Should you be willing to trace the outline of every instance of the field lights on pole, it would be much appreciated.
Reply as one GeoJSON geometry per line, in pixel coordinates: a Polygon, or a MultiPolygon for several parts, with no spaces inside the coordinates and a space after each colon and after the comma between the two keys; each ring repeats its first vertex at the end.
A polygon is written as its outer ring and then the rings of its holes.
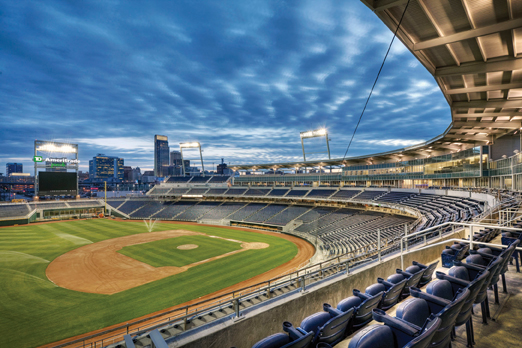
{"type": "Polygon", "coordinates": [[[180,143],[180,149],[182,164],[182,169],[184,177],[186,174],[185,170],[185,166],[183,154],[183,149],[192,148],[198,148],[199,150],[203,176],[204,176],[204,166],[202,156],[202,151],[201,146],[199,142],[189,142],[185,143],[180,143]]]}
{"type": "Polygon", "coordinates": [[[60,146],[58,146],[52,143],[46,143],[37,147],[38,152],[39,151],[46,152],[67,153],[76,153],[78,149],[68,144],[64,144],[60,146]]]}
{"type": "MultiPolygon", "coordinates": [[[[302,132],[300,134],[301,141],[303,153],[303,158],[306,163],[306,155],[304,145],[304,139],[321,137],[325,137],[327,149],[328,157],[328,159],[331,159],[330,154],[329,141],[328,132],[326,128],[321,128],[319,129],[302,132]]],[[[325,153],[323,152],[312,152],[308,154],[317,153],[325,153]]]]}

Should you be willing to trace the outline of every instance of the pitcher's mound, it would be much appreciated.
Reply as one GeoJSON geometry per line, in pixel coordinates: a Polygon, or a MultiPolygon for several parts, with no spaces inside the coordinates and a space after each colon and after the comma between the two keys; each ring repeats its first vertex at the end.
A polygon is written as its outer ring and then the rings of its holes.
{"type": "Polygon", "coordinates": [[[199,247],[198,245],[192,244],[184,244],[186,245],[181,245],[177,247],[177,249],[184,250],[189,250],[194,249],[199,247]]]}

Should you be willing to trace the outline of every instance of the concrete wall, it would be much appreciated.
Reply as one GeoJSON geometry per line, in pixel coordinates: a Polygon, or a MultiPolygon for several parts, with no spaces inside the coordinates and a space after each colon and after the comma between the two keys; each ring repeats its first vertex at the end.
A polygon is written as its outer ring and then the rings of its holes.
{"type": "MultiPolygon", "coordinates": [[[[329,303],[334,306],[341,300],[352,295],[352,289],[359,289],[363,291],[368,286],[376,282],[377,277],[387,277],[394,273],[396,269],[401,267],[401,259],[397,256],[379,263],[368,265],[364,269],[348,275],[343,275],[333,280],[315,286],[307,294],[298,293],[246,313],[243,319],[236,321],[229,319],[212,327],[191,335],[175,337],[167,342],[170,347],[185,347],[189,348],[208,347],[226,347],[249,348],[258,341],[274,333],[282,332],[282,321],[290,321],[297,327],[305,317],[322,310],[323,303],[329,303]]],[[[405,255],[404,268],[410,266],[413,260],[426,264],[438,259],[444,246],[436,246],[420,251],[416,251],[405,255]]],[[[465,233],[461,232],[444,238],[444,240],[452,238],[462,238],[465,233]]],[[[448,241],[448,245],[453,243],[448,241]]]]}

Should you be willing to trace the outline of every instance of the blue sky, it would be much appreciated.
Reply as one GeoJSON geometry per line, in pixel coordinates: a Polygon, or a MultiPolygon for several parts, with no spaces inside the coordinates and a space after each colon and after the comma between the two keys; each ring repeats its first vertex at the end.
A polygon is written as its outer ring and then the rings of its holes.
{"type": "MultiPolygon", "coordinates": [[[[0,156],[0,172],[5,172],[5,162],[23,162],[26,173],[30,171],[34,139],[79,143],[83,170],[87,170],[88,160],[97,153],[123,157],[126,165],[153,168],[153,134],[167,135],[172,149],[177,149],[181,141],[201,141],[207,169],[224,157],[227,164],[293,161],[302,159],[299,132],[326,126],[330,132],[332,157],[342,157],[392,36],[390,32],[370,10],[357,0],[309,0],[279,1],[261,0],[91,1],[87,2],[0,0],[0,156]]],[[[443,132],[450,122],[449,107],[433,78],[403,45],[396,40],[348,156],[391,150],[426,140],[443,132]]]]}

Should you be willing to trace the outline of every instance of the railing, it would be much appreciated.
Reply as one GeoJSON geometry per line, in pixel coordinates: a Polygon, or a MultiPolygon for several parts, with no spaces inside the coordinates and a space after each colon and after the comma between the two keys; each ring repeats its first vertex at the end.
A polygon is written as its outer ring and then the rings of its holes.
{"type": "MultiPolygon", "coordinates": [[[[401,237],[400,241],[401,253],[400,251],[401,263],[401,268],[404,269],[404,255],[409,254],[408,246],[420,240],[422,237],[423,243],[427,246],[427,239],[435,233],[439,232],[439,238],[442,239],[443,231],[449,228],[454,232],[456,232],[460,230],[469,229],[468,239],[451,239],[439,242],[439,243],[429,245],[430,247],[435,245],[444,244],[450,241],[455,241],[469,243],[471,250],[475,244],[487,245],[504,248],[507,248],[508,246],[473,241],[473,234],[477,228],[484,228],[497,229],[501,228],[502,230],[511,231],[522,232],[522,228],[507,227],[496,224],[466,223],[446,222],[446,223],[421,231],[401,237]]],[[[424,249],[426,247],[422,247],[414,250],[416,251],[424,249]]],[[[522,246],[516,249],[522,251],[522,246]]]]}

